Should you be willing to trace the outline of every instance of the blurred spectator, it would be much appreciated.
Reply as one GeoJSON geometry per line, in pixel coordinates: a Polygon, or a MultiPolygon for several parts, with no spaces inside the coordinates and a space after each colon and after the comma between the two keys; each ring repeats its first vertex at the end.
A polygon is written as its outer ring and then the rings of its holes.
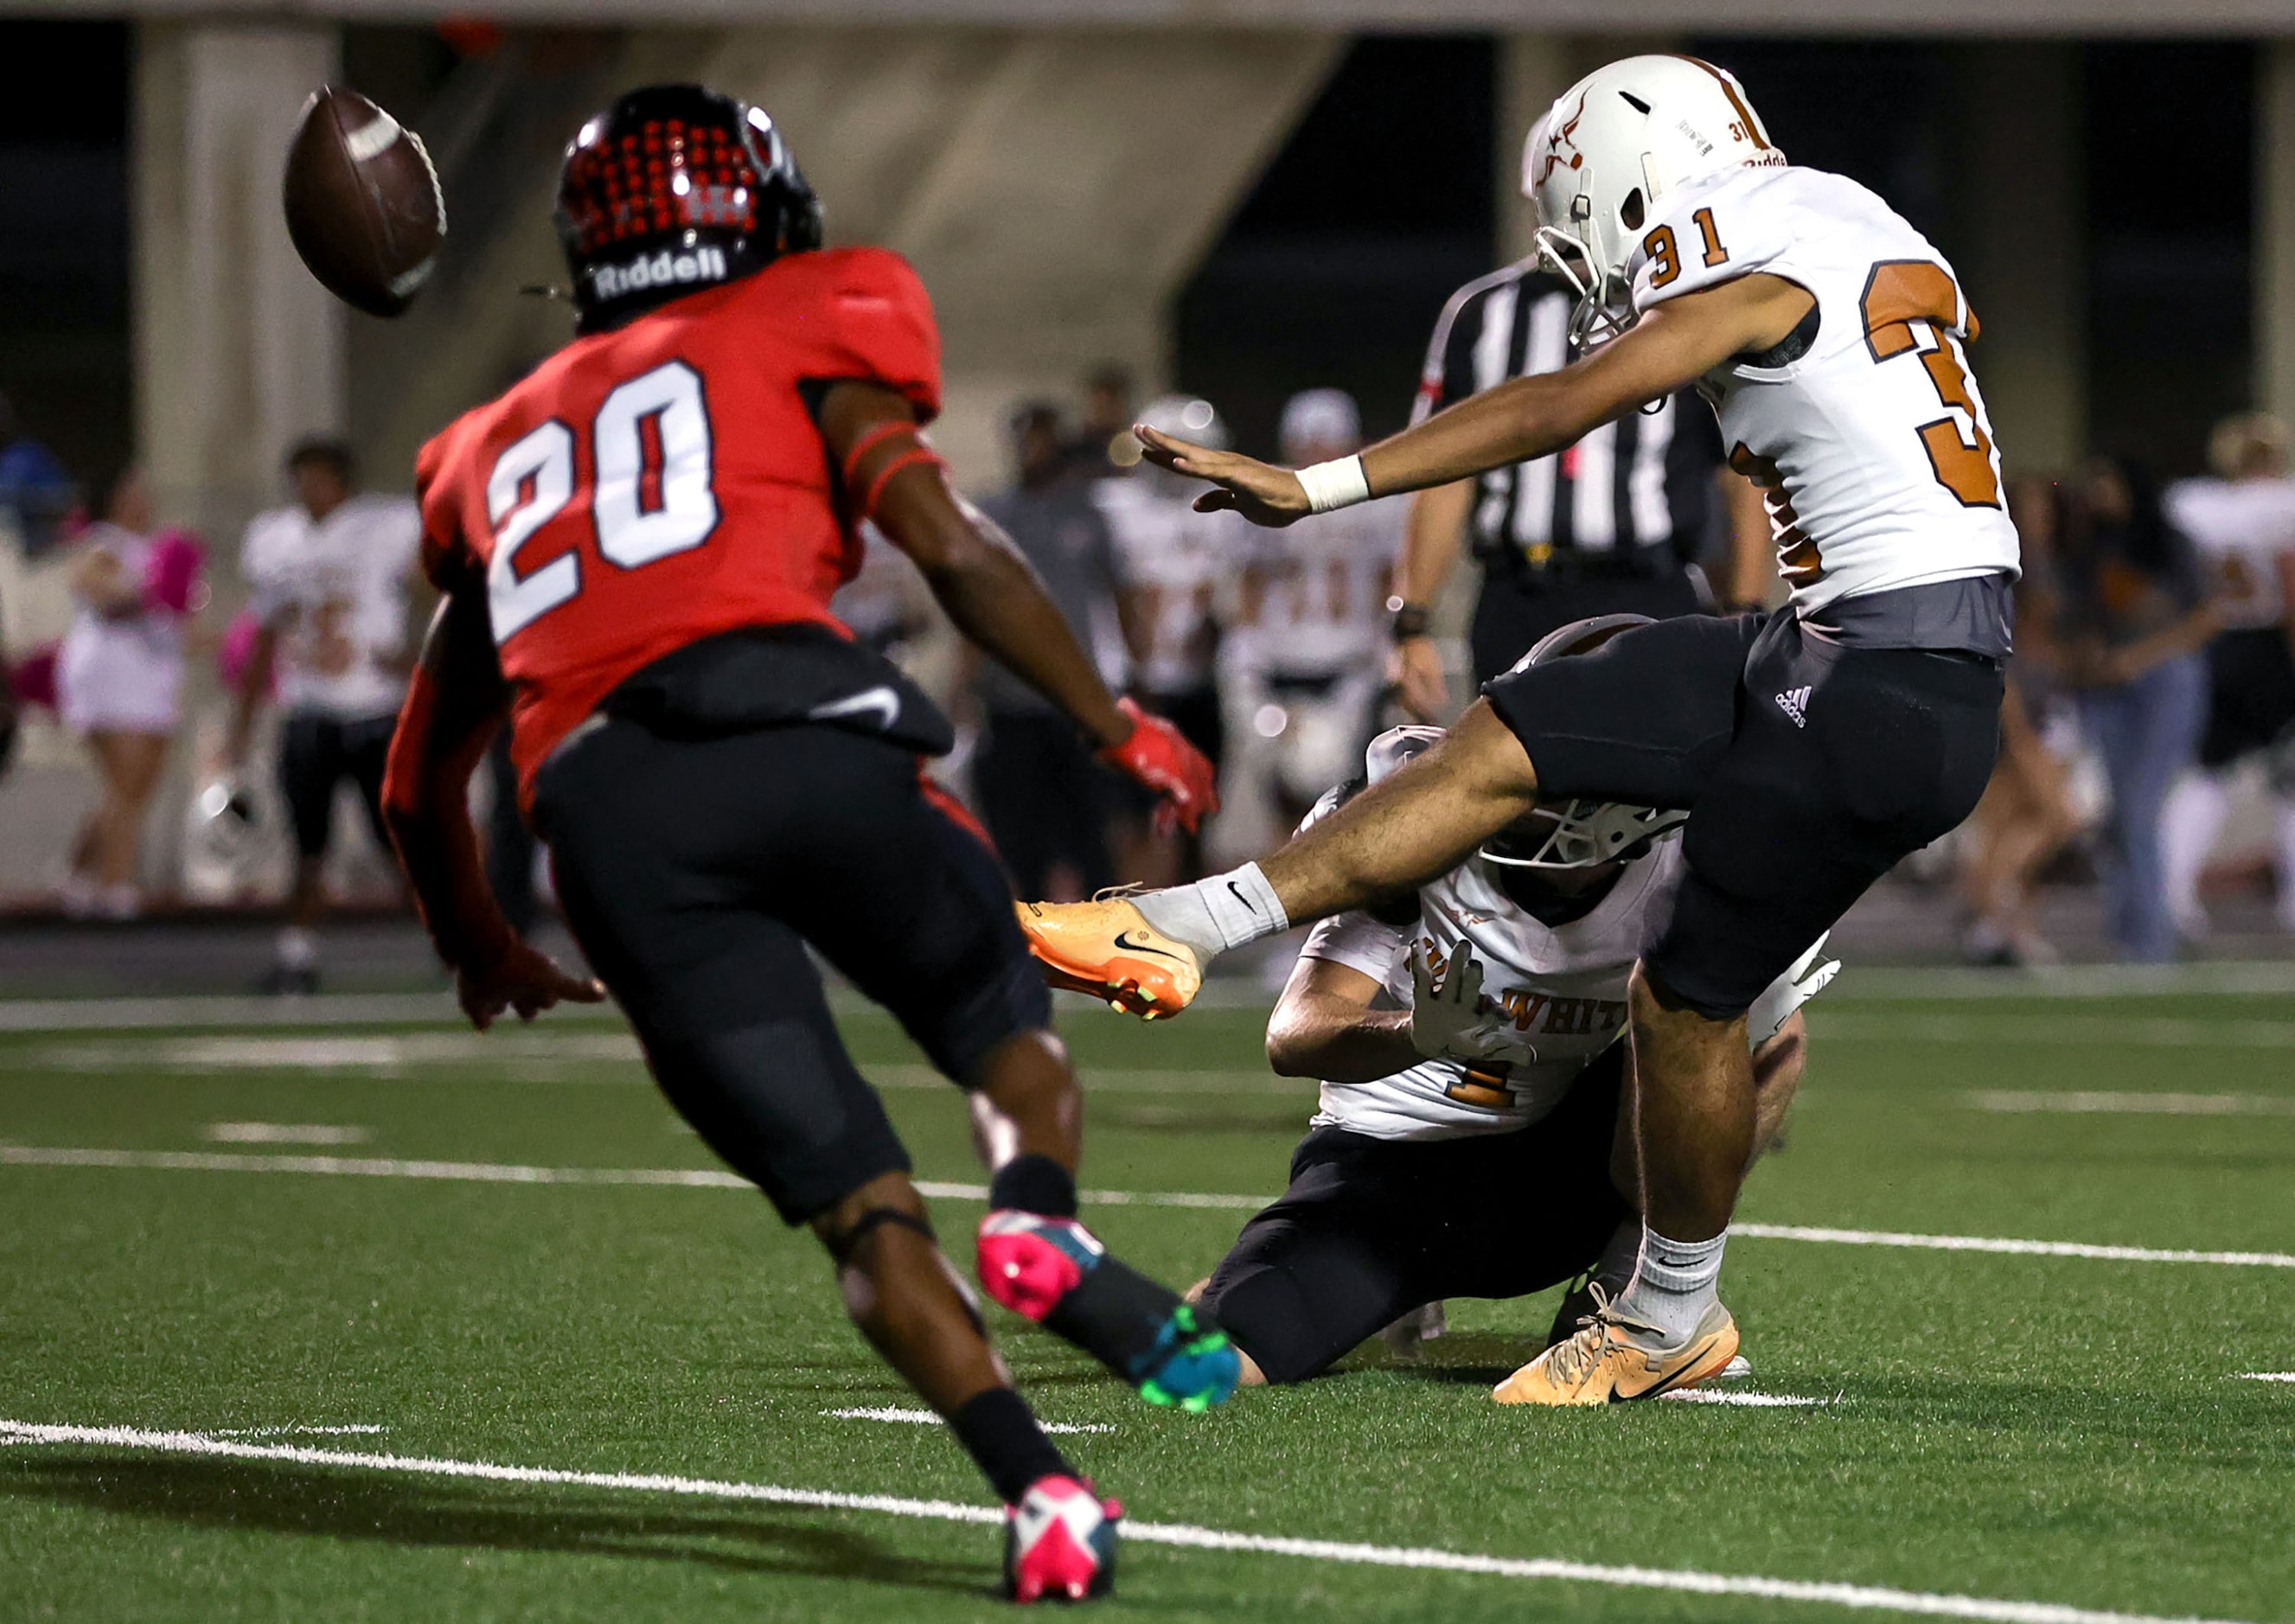
{"type": "Polygon", "coordinates": [[[379,845],[389,850],[379,801],[388,744],[412,662],[408,599],[421,533],[419,513],[412,500],[356,494],[352,454],[339,441],[312,438],[295,446],[286,464],[297,501],[258,516],[249,526],[241,556],[259,632],[241,681],[226,754],[233,771],[245,771],[254,715],[275,681],[282,713],[278,771],[298,853],[287,924],[277,940],[274,965],[259,985],[265,992],[296,993],[317,990],[319,959],[315,930],[326,910],[323,866],[330,844],[337,786],[347,779],[355,785],[379,845]]]}
{"type": "Polygon", "coordinates": [[[1968,917],[1961,944],[1964,958],[1976,964],[2019,967],[2055,963],[2058,954],[2038,930],[2030,895],[2035,877],[2083,828],[2063,763],[2050,744],[2048,718],[2063,708],[2053,628],[2057,615],[2054,554],[2061,504],[2053,483],[2025,479],[2012,486],[2008,501],[2022,542],[2022,577],[2017,589],[2018,655],[2010,666],[2003,708],[2000,752],[1982,800],[1970,820],[1961,879],[1968,917]]]}
{"type": "MultiPolygon", "coordinates": [[[[1760,607],[1776,579],[1769,524],[1759,492],[1727,468],[1717,418],[1690,390],[1593,429],[1564,451],[1414,494],[1398,573],[1394,677],[1403,706],[1425,722],[1449,722],[1451,710],[1442,656],[1429,624],[1459,556],[1462,532],[1484,574],[1469,631],[1474,682],[1500,676],[1547,633],[1581,617],[1623,612],[1665,617],[1699,613],[1716,595],[1695,564],[1712,528],[1727,528],[1730,546],[1718,595],[1724,608],[1760,607]]],[[[1414,421],[1516,377],[1556,371],[1576,358],[1567,339],[1574,292],[1535,257],[1470,282],[1454,294],[1437,322],[1423,369],[1414,421]]]]}
{"type": "Polygon", "coordinates": [[[2108,894],[2111,929],[2127,956],[2140,962],[2167,962],[2174,958],[2177,942],[2161,854],[2160,820],[2169,786],[2193,761],[2206,716],[2208,676],[2201,649],[2217,627],[2196,554],[2188,540],[2166,519],[2156,487],[2145,471],[2127,460],[2097,458],[2079,477],[2057,542],[2063,678],[2081,693],[2082,709],[2102,755],[2111,785],[2112,856],[2108,894]]]}
{"type": "Polygon", "coordinates": [[[1118,447],[1131,448],[1126,432],[1131,426],[1134,383],[1131,371],[1120,363],[1110,362],[1097,365],[1085,378],[1082,420],[1076,433],[1066,439],[1064,454],[1073,469],[1087,479],[1103,478],[1123,472],[1123,466],[1116,461],[1118,447]]]}
{"type": "MultiPolygon", "coordinates": [[[[1386,498],[1311,518],[1284,528],[1250,532],[1237,622],[1222,642],[1221,682],[1230,761],[1222,793],[1222,839],[1264,851],[1279,843],[1324,790],[1359,773],[1385,677],[1389,584],[1401,538],[1404,503],[1386,498]]],[[[1353,398],[1342,390],[1319,388],[1294,396],[1281,414],[1280,456],[1290,466],[1303,466],[1353,454],[1363,444],[1360,412],[1353,398]]]]}
{"type": "MultiPolygon", "coordinates": [[[[2163,837],[2170,908],[2185,939],[2204,939],[2209,926],[2199,895],[2201,875],[2226,814],[2229,777],[2240,763],[2270,749],[2295,723],[2295,482],[2287,477],[2287,433],[2281,422],[2266,414],[2234,416],[2217,426],[2209,448],[2215,477],[2185,480],[2169,488],[2165,499],[2168,517],[2193,543],[2207,567],[2215,612],[2223,629],[2207,647],[2211,691],[2208,722],[2199,747],[2197,770],[2179,779],[2165,807],[2163,837]]],[[[2283,928],[2295,931],[2295,795],[2281,788],[2275,795],[2277,910],[2283,928]]]]}
{"type": "MultiPolygon", "coordinates": [[[[1169,719],[1217,767],[1223,760],[1223,719],[1214,666],[1223,600],[1231,598],[1241,559],[1253,545],[1251,526],[1233,512],[1198,513],[1192,505],[1203,485],[1135,459],[1131,474],[1095,485],[1092,496],[1107,518],[1115,545],[1124,641],[1133,657],[1131,690],[1141,704],[1169,719]]],[[[1162,885],[1201,872],[1201,842],[1194,837],[1154,836],[1136,819],[1134,838],[1124,865],[1129,877],[1162,885]]],[[[1213,405],[1198,398],[1172,394],[1151,402],[1139,412],[1140,421],[1197,443],[1225,447],[1229,433],[1213,405]]]]}
{"type": "MultiPolygon", "coordinates": [[[[995,661],[981,657],[976,686],[986,732],[973,772],[976,804],[1022,896],[1069,900],[1089,894],[1113,881],[1104,820],[1115,784],[1104,776],[1069,718],[995,661]]],[[[1017,475],[1015,486],[982,504],[1030,562],[1082,643],[1092,647],[1095,624],[1112,617],[1115,583],[1107,526],[1080,482],[1068,477],[1057,412],[1047,404],[1030,404],[1014,412],[1010,428],[1017,475]]]]}
{"type": "Polygon", "coordinates": [[[183,621],[198,607],[192,588],[198,565],[196,544],[179,537],[153,540],[151,506],[141,469],[127,465],[94,493],[100,518],[77,537],[70,581],[77,613],[56,660],[56,689],[61,718],[86,744],[101,785],[101,799],[81,825],[58,895],[65,911],[75,918],[132,918],[142,910],[137,880],[142,828],[180,716],[179,698],[184,669],[183,621]]]}
{"type": "Polygon", "coordinates": [[[12,405],[4,396],[0,396],[0,508],[5,508],[15,519],[26,557],[37,558],[61,540],[66,519],[76,505],[77,491],[64,469],[45,445],[22,433],[12,405]]]}

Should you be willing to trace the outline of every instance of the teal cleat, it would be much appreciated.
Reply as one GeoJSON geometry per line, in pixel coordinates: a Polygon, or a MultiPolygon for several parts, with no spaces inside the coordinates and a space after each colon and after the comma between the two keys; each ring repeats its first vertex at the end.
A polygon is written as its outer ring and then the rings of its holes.
{"type": "Polygon", "coordinates": [[[1240,1356],[1219,1327],[1198,1315],[1194,1306],[1183,1302],[1175,1306],[1149,1350],[1134,1359],[1128,1373],[1144,1399],[1152,1405],[1177,1408],[1189,1413],[1200,1413],[1225,1401],[1234,1391],[1240,1377],[1240,1356]]]}

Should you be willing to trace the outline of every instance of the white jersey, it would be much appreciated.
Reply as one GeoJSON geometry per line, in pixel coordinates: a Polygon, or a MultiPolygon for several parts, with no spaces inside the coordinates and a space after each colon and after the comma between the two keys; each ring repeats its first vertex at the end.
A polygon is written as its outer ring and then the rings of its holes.
{"type": "MultiPolygon", "coordinates": [[[[68,727],[79,733],[103,730],[172,734],[177,723],[184,664],[181,621],[159,609],[105,616],[81,603],[59,651],[56,675],[60,712],[68,727]]],[[[109,554],[127,581],[141,583],[153,547],[150,539],[107,521],[92,525],[78,544],[109,554]]]]}
{"type": "Polygon", "coordinates": [[[1098,481],[1091,494],[1109,526],[1118,575],[1145,623],[1146,650],[1132,675],[1138,685],[1156,694],[1186,694],[1211,684],[1219,605],[1233,572],[1233,561],[1246,548],[1246,522],[1232,513],[1196,513],[1190,494],[1156,490],[1151,474],[1098,481]]]}
{"type": "Polygon", "coordinates": [[[2295,553],[2295,480],[2279,478],[2232,481],[2198,477],[2172,485],[2163,497],[2168,519],[2191,540],[2206,566],[2217,609],[2225,625],[2234,630],[2277,627],[2288,619],[2282,562],[2295,553]]]}
{"type": "Polygon", "coordinates": [[[375,495],[354,497],[315,523],[299,504],[265,512],[250,523],[242,545],[241,570],[252,588],[251,610],[261,623],[277,632],[275,667],[282,708],[345,720],[372,719],[397,710],[406,681],[385,664],[405,650],[408,608],[406,583],[421,545],[421,512],[412,500],[375,495]]]}
{"type": "Polygon", "coordinates": [[[1304,518],[1285,528],[1255,531],[1247,567],[1241,660],[1254,671],[1286,676],[1323,677],[1349,674],[1380,662],[1386,645],[1386,599],[1401,538],[1405,503],[1389,498],[1304,518]]]}
{"type": "Polygon", "coordinates": [[[1933,246],[1869,190],[1845,177],[1806,167],[1734,169],[1669,197],[1627,265],[1636,311],[1755,272],[1785,278],[1816,297],[1817,331],[1804,352],[1775,366],[1726,363],[1702,379],[1699,389],[1715,404],[1732,466],[1764,488],[1783,574],[1802,614],[1842,598],[1998,572],[2013,579],[2019,571],[2018,537],[2005,510],[1997,448],[1964,348],[1979,329],[1948,263],[1933,246]]]}
{"type": "Polygon", "coordinates": [[[1625,868],[1591,911],[1572,923],[1548,927],[1522,910],[1503,891],[1495,868],[1477,857],[1420,890],[1418,922],[1399,930],[1355,912],[1324,920],[1311,932],[1303,956],[1342,963],[1383,983],[1382,1008],[1409,1008],[1413,999],[1412,955],[1421,956],[1439,981],[1463,951],[1483,967],[1485,1004],[1511,1012],[1515,1028],[1535,1046],[1536,1060],[1526,1065],[1433,1059],[1371,1083],[1323,1083],[1315,1122],[1383,1139],[1434,1139],[1514,1131],[1540,1119],[1558,1103],[1584,1066],[1620,1037],[1626,1023],[1628,983],[1653,911],[1662,908],[1680,881],[1679,841],[1667,841],[1625,868]]]}

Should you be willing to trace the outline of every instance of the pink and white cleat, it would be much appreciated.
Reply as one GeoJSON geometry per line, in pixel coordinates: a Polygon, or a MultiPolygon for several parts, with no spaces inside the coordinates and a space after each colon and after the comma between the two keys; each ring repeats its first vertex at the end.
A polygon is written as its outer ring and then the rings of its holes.
{"type": "Polygon", "coordinates": [[[1122,1508],[1114,1499],[1101,1500],[1088,1482],[1054,1474],[1039,1479],[1028,1488],[1017,1505],[1007,1507],[1007,1537],[1004,1560],[1007,1595],[1022,1605],[1048,1597],[1074,1602],[1107,1595],[1112,1587],[1122,1508]]]}

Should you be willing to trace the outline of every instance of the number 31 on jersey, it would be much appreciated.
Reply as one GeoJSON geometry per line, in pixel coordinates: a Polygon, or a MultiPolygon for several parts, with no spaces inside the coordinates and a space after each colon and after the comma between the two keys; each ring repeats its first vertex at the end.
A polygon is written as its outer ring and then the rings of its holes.
{"type": "MultiPolygon", "coordinates": [[[[618,386],[606,396],[589,428],[595,480],[589,509],[599,555],[621,569],[634,569],[706,543],[717,526],[720,508],[713,486],[713,437],[700,374],[682,361],[670,361],[618,386]]],[[[487,480],[487,507],[495,536],[487,570],[490,619],[497,645],[584,591],[580,552],[571,549],[529,574],[520,574],[515,560],[520,549],[573,500],[577,481],[576,430],[554,418],[527,433],[501,453],[487,480]]]]}

